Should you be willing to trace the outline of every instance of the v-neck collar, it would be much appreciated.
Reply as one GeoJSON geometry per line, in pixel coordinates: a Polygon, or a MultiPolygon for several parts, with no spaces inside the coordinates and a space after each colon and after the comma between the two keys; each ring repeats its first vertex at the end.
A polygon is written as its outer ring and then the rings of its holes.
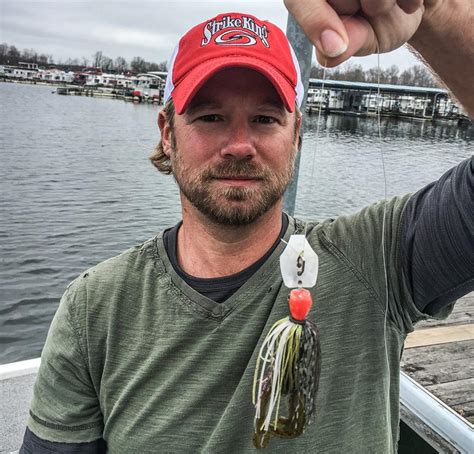
{"type": "Polygon", "coordinates": [[[280,274],[279,265],[279,258],[283,251],[290,236],[294,233],[301,233],[304,229],[304,224],[288,215],[288,226],[280,244],[279,244],[265,262],[233,295],[223,302],[218,303],[201,294],[188,285],[175,271],[170,261],[164,245],[163,236],[163,232],[158,235],[155,239],[155,265],[170,276],[170,285],[179,292],[180,296],[185,299],[187,304],[194,308],[195,312],[206,318],[212,319],[219,322],[224,319],[238,307],[253,302],[247,296],[248,290],[256,285],[260,286],[264,285],[269,278],[276,273],[280,274]],[[242,298],[244,294],[246,297],[242,298]]]}

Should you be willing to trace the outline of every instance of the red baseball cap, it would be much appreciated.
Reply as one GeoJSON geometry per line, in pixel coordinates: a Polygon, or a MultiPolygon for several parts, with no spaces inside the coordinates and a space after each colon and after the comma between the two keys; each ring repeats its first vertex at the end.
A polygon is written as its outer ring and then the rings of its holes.
{"type": "Polygon", "coordinates": [[[246,67],[259,72],[271,82],[279,94],[287,110],[293,113],[296,103],[300,108],[304,94],[298,62],[294,52],[283,31],[275,25],[267,21],[262,21],[252,15],[241,13],[223,13],[192,28],[181,38],[172,55],[168,64],[168,72],[164,95],[165,103],[172,97],[177,114],[182,114],[193,97],[208,79],[221,70],[232,67],[246,67]]]}

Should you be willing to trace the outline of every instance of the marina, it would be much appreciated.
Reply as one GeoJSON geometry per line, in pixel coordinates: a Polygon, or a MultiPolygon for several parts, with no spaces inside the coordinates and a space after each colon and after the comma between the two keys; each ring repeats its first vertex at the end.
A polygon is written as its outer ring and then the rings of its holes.
{"type": "Polygon", "coordinates": [[[448,90],[442,88],[420,87],[334,80],[310,79],[309,84],[307,107],[307,111],[314,113],[320,109],[325,112],[337,113],[349,115],[377,115],[380,110],[380,115],[398,118],[441,119],[461,121],[468,121],[468,118],[450,97],[448,90]]]}
{"type": "MultiPolygon", "coordinates": [[[[375,116],[380,110],[380,115],[396,118],[455,121],[461,123],[469,123],[470,119],[450,96],[448,90],[441,88],[410,86],[310,78],[307,96],[306,111],[309,115],[321,112],[355,116],[375,116]]],[[[23,82],[59,85],[56,89],[56,94],[67,95],[103,97],[128,101],[152,103],[158,104],[162,102],[167,71],[155,71],[137,74],[109,74],[97,68],[85,68],[81,71],[61,71],[57,69],[41,70],[36,64],[24,63],[17,67],[0,66],[0,81],[9,82],[23,82]]]]}

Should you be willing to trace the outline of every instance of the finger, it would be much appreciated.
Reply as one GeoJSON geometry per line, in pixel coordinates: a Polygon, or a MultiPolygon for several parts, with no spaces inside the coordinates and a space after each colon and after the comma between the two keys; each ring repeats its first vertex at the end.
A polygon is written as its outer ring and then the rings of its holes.
{"type": "Polygon", "coordinates": [[[347,49],[349,40],[342,22],[338,15],[330,5],[324,0],[284,0],[285,5],[289,11],[301,26],[309,40],[313,43],[320,53],[330,58],[336,57],[344,53],[347,49]]]}
{"type": "Polygon", "coordinates": [[[360,0],[327,0],[328,4],[340,15],[352,15],[358,12],[360,8],[360,0]]]}
{"type": "Polygon", "coordinates": [[[365,17],[358,15],[347,17],[341,17],[349,40],[349,44],[347,50],[339,56],[334,58],[327,58],[323,55],[317,52],[318,61],[324,66],[331,67],[335,66],[353,56],[363,56],[378,52],[382,53],[391,51],[401,46],[411,38],[417,29],[421,21],[423,12],[423,8],[418,9],[414,14],[406,14],[397,4],[389,14],[376,18],[365,17]]]}
{"type": "Polygon", "coordinates": [[[408,14],[412,14],[423,6],[423,0],[397,0],[397,2],[399,6],[404,12],[408,14]]]}
{"type": "Polygon", "coordinates": [[[318,62],[322,65],[328,67],[333,67],[338,65],[347,60],[353,56],[359,56],[372,54],[377,52],[378,46],[377,40],[373,29],[367,20],[358,16],[345,18],[344,23],[349,39],[349,45],[346,51],[341,55],[335,58],[328,58],[317,51],[316,54],[318,62]]]}
{"type": "Polygon", "coordinates": [[[378,16],[388,14],[393,8],[397,4],[396,0],[361,0],[361,6],[362,12],[366,15],[370,17],[378,16]]]}
{"type": "MultiPolygon", "coordinates": [[[[378,48],[381,53],[388,52],[398,48],[410,40],[418,28],[422,19],[423,13],[423,6],[411,14],[407,14],[397,5],[390,14],[378,20],[367,19],[374,31],[378,48]]],[[[361,52],[355,55],[363,55],[361,52]]]]}

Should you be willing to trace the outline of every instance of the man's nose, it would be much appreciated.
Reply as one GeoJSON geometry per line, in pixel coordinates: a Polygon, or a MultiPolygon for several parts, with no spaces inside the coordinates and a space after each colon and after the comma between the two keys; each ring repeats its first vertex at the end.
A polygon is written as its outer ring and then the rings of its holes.
{"type": "Polygon", "coordinates": [[[229,159],[248,160],[252,159],[256,154],[256,150],[250,126],[247,124],[234,124],[229,130],[226,143],[221,149],[221,153],[222,157],[229,159]]]}

